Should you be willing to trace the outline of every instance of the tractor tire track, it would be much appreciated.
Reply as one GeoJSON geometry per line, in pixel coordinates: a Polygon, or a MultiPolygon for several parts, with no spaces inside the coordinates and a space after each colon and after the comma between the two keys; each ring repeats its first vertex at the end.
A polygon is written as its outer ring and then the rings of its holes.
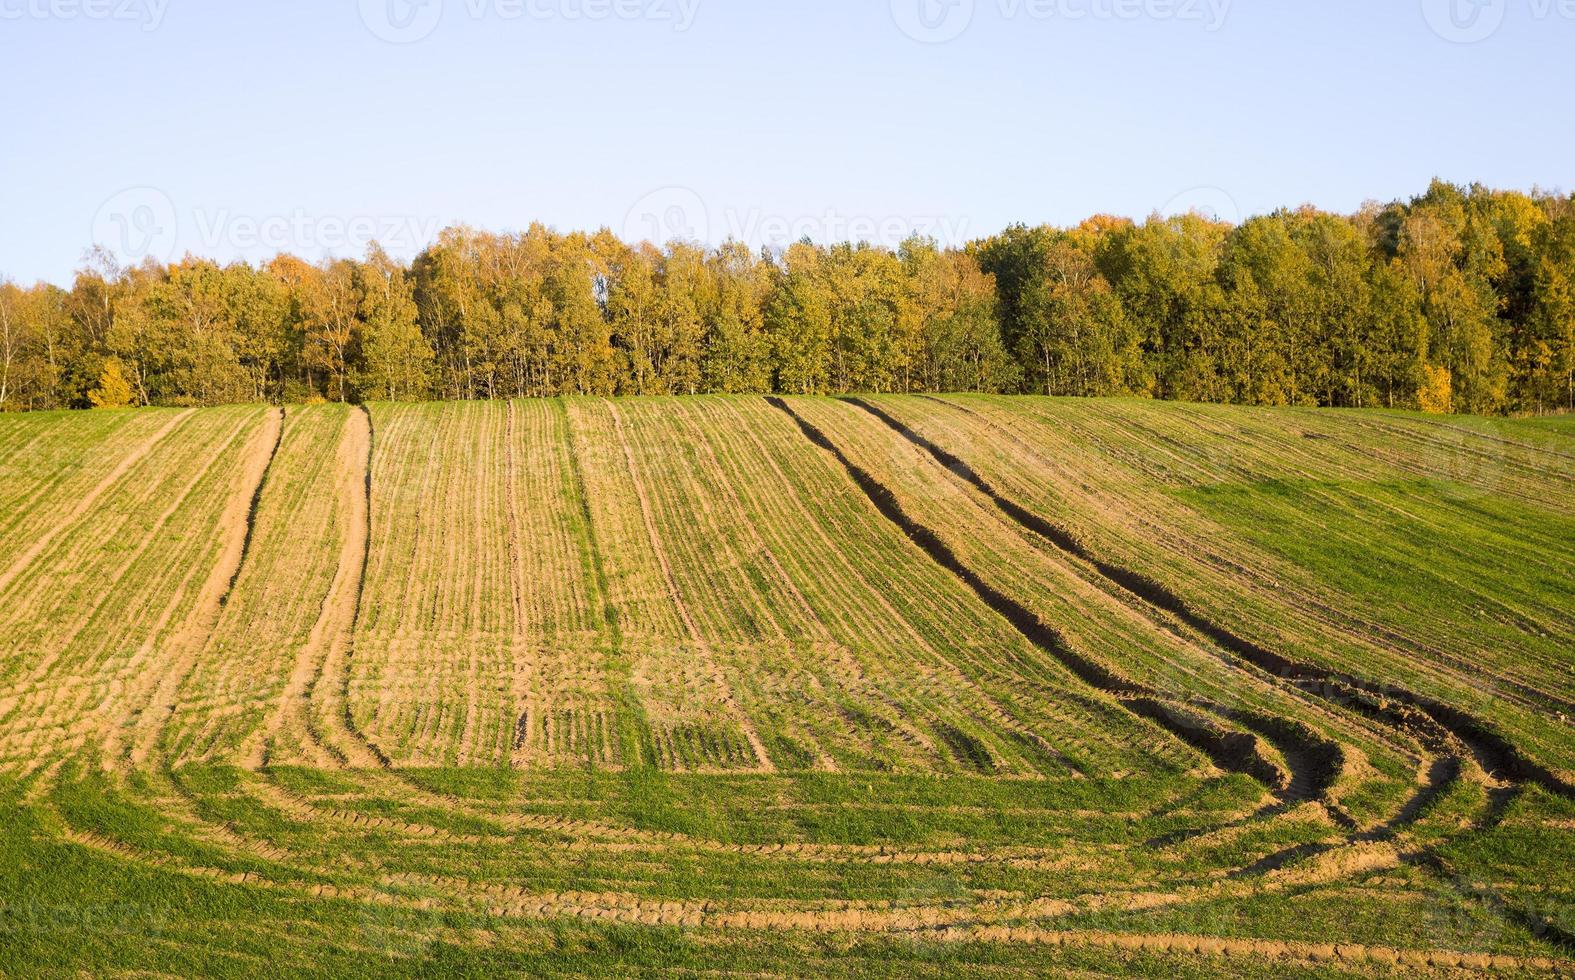
{"type": "MultiPolygon", "coordinates": [[[[1488,808],[1478,826],[1494,826],[1528,782],[1565,798],[1575,797],[1575,791],[1479,720],[1452,706],[1402,689],[1292,660],[1238,635],[1192,609],[1181,597],[1151,578],[1097,558],[1068,532],[1004,497],[963,460],[930,441],[884,411],[858,398],[847,398],[850,403],[874,416],[980,492],[1016,523],[1090,565],[1115,584],[1154,607],[1170,613],[1254,667],[1295,685],[1298,689],[1341,709],[1359,712],[1443,755],[1428,765],[1418,789],[1393,818],[1371,830],[1351,834],[1347,843],[1356,845],[1391,841],[1462,777],[1464,764],[1475,764],[1487,782],[1488,808]],[[1501,773],[1510,780],[1508,786],[1499,783],[1501,773]]],[[[1301,845],[1267,856],[1236,874],[1245,875],[1268,873],[1298,860],[1332,851],[1341,845],[1301,845]]],[[[1575,936],[1535,915],[1494,897],[1493,901],[1510,918],[1530,920],[1537,934],[1568,948],[1575,948],[1575,936]]],[[[1412,858],[1449,876],[1440,859],[1429,850],[1412,858]]]]}
{"type": "Polygon", "coordinates": [[[1032,611],[985,582],[978,574],[962,562],[935,532],[909,517],[893,493],[850,459],[826,434],[798,414],[782,398],[770,397],[767,402],[788,416],[810,442],[832,455],[879,512],[934,561],[949,572],[1036,647],[1058,661],[1083,682],[1108,695],[1134,715],[1145,718],[1211,759],[1222,770],[1244,774],[1266,785],[1279,801],[1274,810],[1295,802],[1290,790],[1297,781],[1266,756],[1254,735],[1221,729],[1185,708],[1163,699],[1157,692],[1072,649],[1060,633],[1040,620],[1032,611]]]}
{"type": "MultiPolygon", "coordinates": [[[[1146,618],[1157,628],[1164,629],[1164,619],[1151,610],[1167,611],[1188,626],[1236,653],[1235,644],[1222,642],[1218,634],[1230,635],[1194,614],[1178,601],[1162,602],[1152,598],[1159,586],[1121,568],[1097,559],[1065,529],[1049,523],[998,492],[963,460],[922,436],[884,410],[860,398],[846,397],[841,400],[866,412],[930,456],[945,469],[975,489],[1015,524],[1056,546],[1061,551],[1094,568],[1100,575],[1148,607],[1146,618]]],[[[1343,768],[1345,753],[1341,746],[1304,725],[1240,709],[1223,709],[1221,716],[1251,729],[1278,748],[1291,766],[1294,799],[1318,799],[1340,823],[1355,826],[1328,794],[1343,768]]]]}
{"type": "Polygon", "coordinates": [[[328,659],[336,669],[331,681],[332,696],[338,706],[329,706],[329,717],[342,725],[352,763],[359,765],[372,764],[384,769],[391,768],[391,760],[383,751],[360,731],[354,720],[350,700],[351,669],[356,647],[356,631],[361,618],[371,548],[373,495],[373,466],[376,432],[374,422],[368,409],[359,405],[358,411],[365,424],[364,491],[353,498],[357,501],[359,511],[348,524],[358,545],[357,570],[348,638],[341,657],[328,659]]]}
{"type": "MultiPolygon", "coordinates": [[[[576,920],[627,925],[673,927],[721,932],[796,931],[823,934],[881,935],[927,942],[1026,945],[1210,957],[1216,959],[1324,964],[1563,974],[1571,963],[1551,958],[1341,943],[1223,938],[1185,934],[1060,930],[1016,923],[1025,917],[1047,919],[1108,904],[1097,900],[1078,902],[1050,900],[997,908],[990,905],[886,908],[856,903],[820,908],[741,907],[707,901],[667,901],[620,893],[576,892],[531,893],[519,888],[476,886],[467,881],[406,874],[386,876],[373,885],[337,885],[285,880],[253,871],[235,872],[141,851],[114,838],[68,826],[62,836],[68,843],[108,858],[185,877],[229,885],[242,885],[292,896],[342,900],[412,910],[484,908],[489,916],[526,921],[576,920]],[[396,891],[414,886],[442,891],[441,899],[409,896],[396,891]]],[[[1175,896],[1141,895],[1115,897],[1150,909],[1167,906],[1175,896]]]]}
{"type": "MultiPolygon", "coordinates": [[[[949,668],[953,676],[976,691],[993,721],[1010,731],[1018,732],[1037,745],[1046,758],[1084,775],[1080,766],[1043,736],[1008,713],[1002,705],[959,667],[937,651],[866,575],[850,561],[793,488],[793,483],[774,454],[760,438],[751,421],[740,414],[736,406],[728,402],[727,410],[737,422],[737,429],[757,452],[781,487],[788,488],[784,494],[798,517],[820,543],[829,559],[838,562],[838,574],[855,583],[872,598],[887,619],[898,626],[915,647],[949,668]]],[[[899,738],[931,755],[939,752],[931,739],[907,718],[911,709],[868,680],[868,672],[857,658],[839,644],[833,657],[846,674],[858,684],[860,694],[871,699],[889,711],[886,719],[899,733],[899,738]]]]}
{"type": "MultiPolygon", "coordinates": [[[[213,630],[229,600],[232,589],[249,554],[257,507],[283,437],[284,411],[269,412],[252,443],[261,445],[250,451],[240,478],[242,494],[234,495],[217,521],[216,531],[226,542],[182,628],[170,640],[169,646],[174,652],[173,661],[155,680],[151,675],[146,683],[154,688],[146,704],[138,709],[129,749],[129,762],[139,767],[154,749],[173,713],[177,710],[179,690],[211,638],[213,630]]],[[[111,748],[108,763],[117,752],[111,748]]],[[[126,719],[116,725],[117,732],[126,719]]]]}
{"type": "MultiPolygon", "coordinates": [[[[1217,959],[1412,968],[1564,974],[1572,964],[1563,960],[1439,949],[1418,949],[1360,944],[1224,938],[1184,934],[1058,930],[1032,925],[1003,924],[1019,919],[1019,910],[1048,919],[1081,909],[1077,904],[1051,900],[1020,909],[988,909],[983,923],[978,921],[979,906],[880,908],[851,904],[844,907],[797,909],[735,907],[706,901],[663,901],[630,894],[585,892],[529,893],[521,889],[463,887],[470,883],[415,875],[393,875],[380,880],[375,886],[316,884],[301,880],[288,881],[251,871],[234,872],[144,852],[100,833],[69,828],[62,835],[67,842],[105,857],[185,877],[230,885],[242,885],[287,895],[353,901],[371,905],[426,911],[451,905],[463,910],[481,904],[490,916],[526,921],[577,920],[628,925],[675,927],[722,932],[797,931],[821,934],[882,935],[928,942],[1027,945],[1210,957],[1217,959]],[[412,886],[442,889],[460,887],[440,900],[407,896],[393,890],[412,886]]],[[[1166,896],[1131,896],[1145,907],[1164,907],[1166,896]]]]}
{"type": "MultiPolygon", "coordinates": [[[[1489,779],[1502,775],[1520,782],[1533,783],[1555,795],[1575,800],[1575,788],[1530,758],[1484,721],[1431,697],[1293,659],[1240,636],[1193,609],[1179,595],[1149,577],[1098,558],[1065,529],[1055,525],[999,494],[962,460],[866,403],[859,404],[983,493],[1017,523],[1075,557],[1087,562],[1112,582],[1151,605],[1169,613],[1260,670],[1291,683],[1315,697],[1388,721],[1388,726],[1441,739],[1478,765],[1489,779]]],[[[959,411],[977,415],[971,410],[947,401],[932,399],[959,411]]]]}
{"type": "Polygon", "coordinates": [[[331,619],[349,622],[328,639],[323,659],[304,693],[308,732],[321,733],[320,748],[336,761],[354,767],[389,769],[392,764],[387,755],[360,731],[354,721],[350,703],[351,666],[361,614],[371,543],[372,501],[372,469],[375,432],[371,416],[364,406],[357,406],[347,420],[348,453],[344,464],[356,475],[345,477],[352,489],[344,495],[349,511],[344,522],[345,536],[341,548],[341,562],[330,591],[331,600],[326,607],[331,619]],[[312,720],[313,707],[322,716],[319,723],[312,720]]]}
{"type": "Polygon", "coordinates": [[[342,530],[338,564],[306,642],[297,653],[296,662],[275,711],[243,756],[243,766],[254,770],[268,765],[274,753],[274,745],[285,732],[298,727],[306,742],[301,747],[315,764],[336,768],[350,762],[343,749],[330,744],[309,709],[324,675],[325,664],[352,640],[355,611],[355,588],[365,547],[358,529],[364,527],[360,514],[362,491],[360,476],[368,450],[366,435],[355,414],[347,415],[337,450],[335,491],[339,499],[342,530]]]}

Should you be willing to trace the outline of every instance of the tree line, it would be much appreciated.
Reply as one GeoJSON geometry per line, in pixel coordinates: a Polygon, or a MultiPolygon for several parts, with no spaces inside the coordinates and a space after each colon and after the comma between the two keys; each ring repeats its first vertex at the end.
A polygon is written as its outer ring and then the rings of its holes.
{"type": "Polygon", "coordinates": [[[286,254],[258,267],[193,259],[120,268],[102,248],[91,251],[69,288],[0,282],[0,410],[263,402],[504,398],[560,395],[974,391],[1133,396],[1268,405],[1376,406],[1481,414],[1575,409],[1575,197],[1435,183],[1422,196],[1341,215],[1302,206],[1228,225],[1200,213],[1133,221],[1100,215],[1072,228],[1016,226],[958,249],[914,237],[895,250],[864,244],[797,244],[778,250],[621,242],[611,232],[561,234],[539,225],[511,235],[451,227],[407,266],[374,245],[365,257],[310,263],[286,254]]]}

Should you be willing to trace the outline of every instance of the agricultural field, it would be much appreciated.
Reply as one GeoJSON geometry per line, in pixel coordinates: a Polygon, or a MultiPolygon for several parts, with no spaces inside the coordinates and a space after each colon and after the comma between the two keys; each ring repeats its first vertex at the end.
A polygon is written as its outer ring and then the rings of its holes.
{"type": "Polygon", "coordinates": [[[119,411],[0,418],[0,975],[317,973],[326,975],[706,972],[793,975],[1569,975],[1575,968],[1575,424],[1363,412],[976,396],[872,396],[848,399],[723,397],[119,411]]]}

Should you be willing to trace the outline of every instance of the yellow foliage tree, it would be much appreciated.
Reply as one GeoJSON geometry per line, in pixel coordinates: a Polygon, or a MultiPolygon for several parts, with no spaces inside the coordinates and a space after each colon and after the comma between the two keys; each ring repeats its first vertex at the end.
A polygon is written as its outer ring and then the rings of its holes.
{"type": "Polygon", "coordinates": [[[106,362],[97,387],[89,392],[89,398],[95,408],[121,408],[131,406],[134,401],[134,392],[119,360],[112,357],[106,362]]]}
{"type": "Polygon", "coordinates": [[[1423,365],[1423,382],[1417,393],[1418,404],[1422,411],[1431,414],[1450,414],[1453,409],[1452,386],[1452,374],[1446,367],[1431,365],[1423,365]]]}

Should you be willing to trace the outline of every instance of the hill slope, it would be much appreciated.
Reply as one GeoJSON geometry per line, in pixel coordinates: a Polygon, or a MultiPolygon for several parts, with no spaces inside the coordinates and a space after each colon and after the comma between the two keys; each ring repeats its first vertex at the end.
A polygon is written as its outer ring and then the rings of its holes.
{"type": "Polygon", "coordinates": [[[648,966],[825,973],[1094,970],[1213,974],[1289,967],[1379,973],[1395,960],[1550,969],[1575,963],[1575,901],[1561,871],[1575,863],[1575,591],[1575,440],[1561,423],[980,396],[837,399],[721,398],[131,412],[0,418],[0,764],[8,940],[0,968],[388,971],[503,968],[626,972],[648,966]]]}

